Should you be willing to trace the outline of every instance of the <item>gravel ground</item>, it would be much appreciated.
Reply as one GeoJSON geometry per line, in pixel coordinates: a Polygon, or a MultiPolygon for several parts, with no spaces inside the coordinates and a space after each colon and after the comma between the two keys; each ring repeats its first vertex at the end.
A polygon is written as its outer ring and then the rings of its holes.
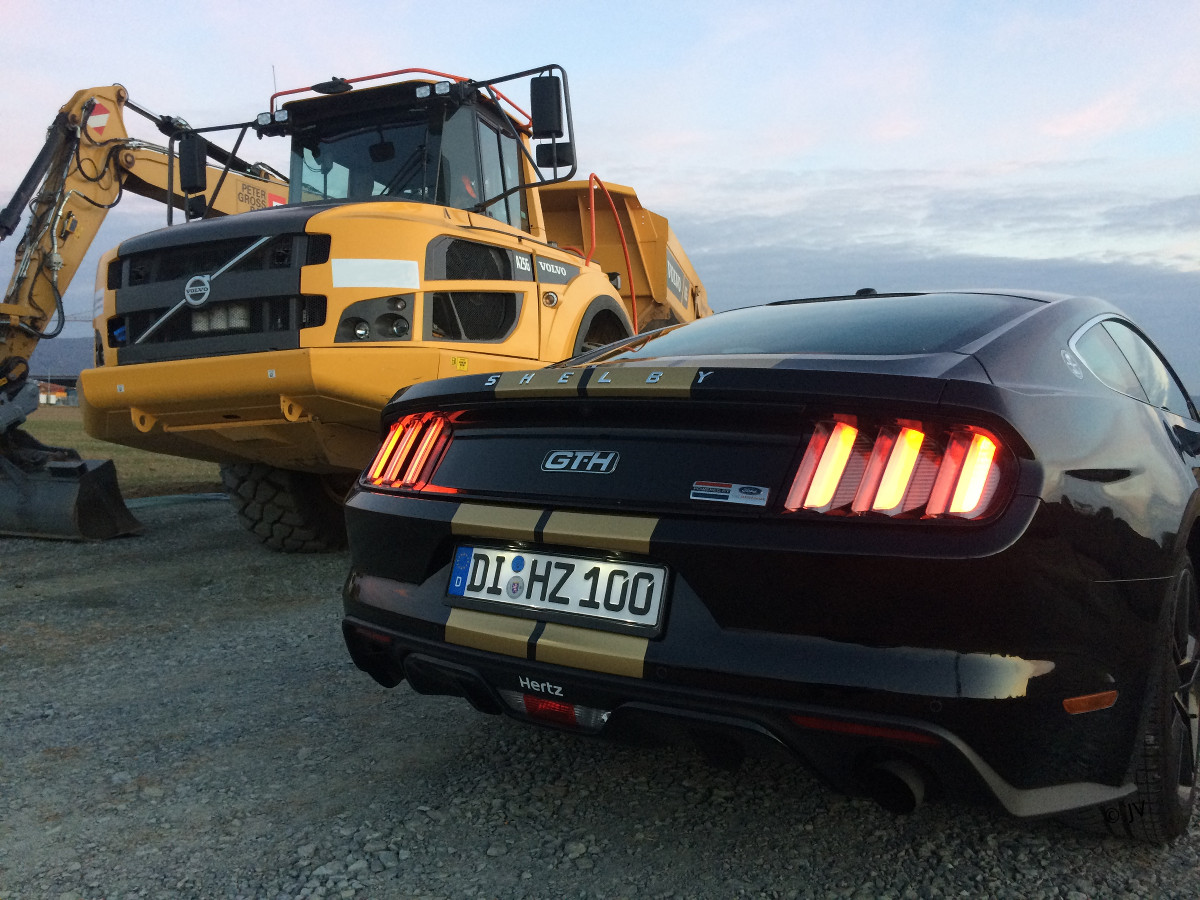
{"type": "Polygon", "coordinates": [[[1168,849],[1082,836],[1052,822],[1019,822],[993,810],[942,802],[897,819],[866,802],[836,796],[794,765],[759,759],[733,773],[707,767],[692,750],[633,749],[584,740],[476,713],[462,700],[418,696],[405,686],[387,692],[353,667],[340,640],[340,587],[346,556],[287,557],[262,550],[235,526],[226,502],[174,499],[139,508],[146,535],[92,546],[0,538],[0,898],[451,897],[1180,897],[1200,896],[1200,825],[1168,849]]]}

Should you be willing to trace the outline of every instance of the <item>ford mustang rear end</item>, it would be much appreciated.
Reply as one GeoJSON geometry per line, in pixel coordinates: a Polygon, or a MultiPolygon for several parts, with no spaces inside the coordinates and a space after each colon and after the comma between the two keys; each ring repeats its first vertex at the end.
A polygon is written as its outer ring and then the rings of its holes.
{"type": "Polygon", "coordinates": [[[752,307],[636,338],[547,369],[463,377],[415,385],[387,405],[381,449],[346,502],[353,565],[345,587],[344,634],[355,663],[385,685],[464,697],[478,709],[593,735],[688,735],[718,759],[756,741],[789,751],[841,791],[870,794],[892,810],[911,811],[930,790],[993,799],[1018,817],[1073,813],[1081,823],[1152,840],[1169,839],[1187,827],[1196,771],[1196,594],[1193,577],[1200,423],[1187,395],[1168,406],[1117,389],[1105,339],[1123,328],[1155,350],[1113,307],[1091,299],[993,293],[871,294],[752,307]]]}

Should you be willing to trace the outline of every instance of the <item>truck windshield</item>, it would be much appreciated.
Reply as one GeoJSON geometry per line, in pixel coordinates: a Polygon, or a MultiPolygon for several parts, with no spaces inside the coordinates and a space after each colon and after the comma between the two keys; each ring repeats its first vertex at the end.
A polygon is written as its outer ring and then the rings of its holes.
{"type": "Polygon", "coordinates": [[[348,126],[344,118],[318,124],[295,137],[291,162],[291,186],[289,203],[335,199],[363,200],[375,196],[390,196],[398,199],[428,202],[434,201],[441,133],[441,109],[436,109],[430,115],[423,112],[398,122],[395,116],[368,123],[358,121],[348,126]]]}
{"type": "Polygon", "coordinates": [[[365,123],[358,121],[348,128],[344,119],[320,124],[295,138],[291,164],[291,203],[335,199],[362,200],[377,197],[432,203],[465,209],[479,203],[480,178],[474,110],[463,106],[442,121],[443,110],[417,111],[405,120],[397,121],[394,113],[386,120],[365,123]]]}

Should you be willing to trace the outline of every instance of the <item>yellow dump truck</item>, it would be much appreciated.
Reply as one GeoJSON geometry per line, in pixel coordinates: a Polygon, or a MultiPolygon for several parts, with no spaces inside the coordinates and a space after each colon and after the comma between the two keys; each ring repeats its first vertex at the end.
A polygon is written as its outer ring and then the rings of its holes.
{"type": "Polygon", "coordinates": [[[417,69],[328,82],[273,96],[269,111],[234,128],[291,139],[286,193],[264,184],[255,212],[212,216],[209,128],[180,130],[178,153],[186,222],[127,240],[102,258],[96,281],[96,367],[81,374],[80,393],[87,431],[97,437],[158,452],[217,461],[242,523],[275,550],[304,551],[334,548],[345,540],[339,502],[351,478],[368,463],[378,443],[378,412],[396,390],[419,381],[467,372],[506,370],[559,360],[618,338],[711,313],[701,282],[666,220],[641,206],[632,188],[575,178],[573,127],[566,73],[554,64],[482,82],[417,69]],[[530,114],[515,105],[496,87],[505,82],[528,83],[530,114]]]}

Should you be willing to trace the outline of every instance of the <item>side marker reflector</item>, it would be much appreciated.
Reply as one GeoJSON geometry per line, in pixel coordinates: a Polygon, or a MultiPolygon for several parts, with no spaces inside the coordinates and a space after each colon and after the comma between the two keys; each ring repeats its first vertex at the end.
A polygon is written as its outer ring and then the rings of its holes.
{"type": "Polygon", "coordinates": [[[821,731],[907,742],[932,746],[941,744],[941,740],[933,735],[905,729],[840,720],[794,714],[789,716],[792,722],[802,727],[821,731]]]}
{"type": "Polygon", "coordinates": [[[1115,705],[1118,695],[1118,691],[1113,690],[1103,692],[1064,699],[1063,704],[1064,710],[1068,713],[1074,715],[1106,709],[1115,705]]]}

